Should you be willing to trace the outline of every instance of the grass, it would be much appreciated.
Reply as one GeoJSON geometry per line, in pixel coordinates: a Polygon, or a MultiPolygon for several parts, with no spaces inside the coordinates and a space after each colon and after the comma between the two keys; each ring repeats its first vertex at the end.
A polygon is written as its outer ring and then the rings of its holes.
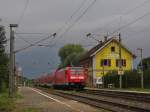
{"type": "Polygon", "coordinates": [[[39,109],[35,108],[27,108],[22,111],[23,112],[39,112],[39,109]]]}
{"type": "Polygon", "coordinates": [[[10,112],[14,110],[16,105],[16,101],[17,99],[21,99],[23,97],[16,92],[14,93],[14,97],[12,98],[9,97],[7,89],[5,92],[1,93],[0,94],[0,112],[10,112]]]}
{"type": "Polygon", "coordinates": [[[140,88],[128,88],[130,89],[126,89],[130,91],[134,91],[145,92],[150,92],[150,89],[146,89],[142,88],[144,89],[140,88]]]}
{"type": "Polygon", "coordinates": [[[0,112],[11,112],[15,107],[15,99],[9,98],[7,93],[4,93],[0,94],[0,112]]]}
{"type": "Polygon", "coordinates": [[[24,108],[26,107],[23,108],[15,111],[13,112],[39,112],[41,111],[37,108],[31,107],[26,108],[28,107],[24,108]]]}
{"type": "Polygon", "coordinates": [[[27,107],[22,105],[20,106],[21,105],[17,103],[17,100],[19,100],[23,98],[20,94],[19,95],[17,91],[16,93],[15,91],[14,96],[13,98],[9,98],[8,94],[8,90],[5,90],[5,92],[0,93],[0,112],[40,112],[40,109],[32,107],[27,107]]]}

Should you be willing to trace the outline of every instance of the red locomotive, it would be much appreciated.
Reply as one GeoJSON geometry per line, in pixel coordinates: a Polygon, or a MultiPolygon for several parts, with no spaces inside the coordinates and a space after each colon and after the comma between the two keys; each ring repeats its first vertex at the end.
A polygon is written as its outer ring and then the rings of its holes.
{"type": "Polygon", "coordinates": [[[36,84],[37,83],[41,85],[52,86],[55,88],[80,88],[80,89],[84,88],[87,75],[85,70],[81,67],[68,67],[54,71],[52,74],[45,75],[47,76],[42,76],[36,80],[36,84]]]}

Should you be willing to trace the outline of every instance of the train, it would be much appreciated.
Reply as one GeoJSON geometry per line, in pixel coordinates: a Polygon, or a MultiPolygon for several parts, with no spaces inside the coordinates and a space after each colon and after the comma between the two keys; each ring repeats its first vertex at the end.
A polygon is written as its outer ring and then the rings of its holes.
{"type": "Polygon", "coordinates": [[[58,89],[83,89],[85,87],[86,77],[87,79],[87,74],[86,70],[82,67],[64,67],[66,68],[56,70],[49,74],[40,76],[39,78],[35,79],[35,84],[38,85],[42,86],[46,85],[44,86],[48,86],[58,89]]]}

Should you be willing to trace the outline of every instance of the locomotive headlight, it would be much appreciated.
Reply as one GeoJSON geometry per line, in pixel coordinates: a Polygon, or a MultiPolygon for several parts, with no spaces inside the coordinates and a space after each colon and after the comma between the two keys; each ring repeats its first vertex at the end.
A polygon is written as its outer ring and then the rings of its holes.
{"type": "Polygon", "coordinates": [[[84,79],[84,77],[83,76],[79,76],[79,79],[84,79]]]}

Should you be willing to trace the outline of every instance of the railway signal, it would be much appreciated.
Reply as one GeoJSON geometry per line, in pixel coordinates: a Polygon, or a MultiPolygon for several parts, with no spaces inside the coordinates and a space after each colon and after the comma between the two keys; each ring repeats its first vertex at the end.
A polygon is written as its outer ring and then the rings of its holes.
{"type": "Polygon", "coordinates": [[[124,71],[121,67],[118,71],[118,75],[123,75],[124,73],[124,71]]]}

